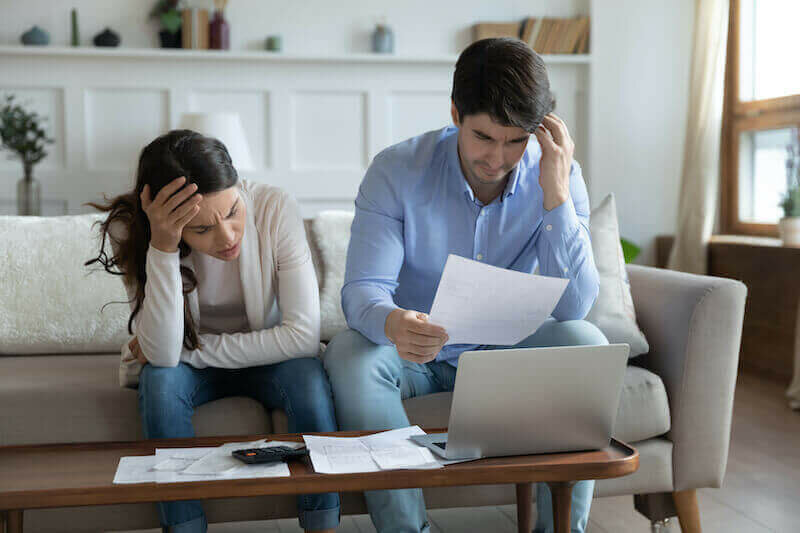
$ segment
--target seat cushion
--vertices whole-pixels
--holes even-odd
[[[0,445],[70,442],[136,440],[143,438],[137,403],[137,391],[119,387],[117,375],[120,355],[77,355],[0,357]],[[240,435],[272,432],[272,425],[263,408],[256,401],[243,397],[232,397],[209,403],[197,409],[193,421],[197,436]]]
[[[119,387],[117,380],[118,355],[23,356],[0,358],[0,445],[43,443],[132,440],[143,439],[135,390]],[[636,442],[666,433],[671,425],[665,389],[658,375],[641,368],[628,366],[615,429],[615,437],[626,442]],[[230,397],[203,405],[197,409],[193,421],[197,436],[238,435],[287,431],[286,416],[278,410],[268,414],[256,401],[243,397]],[[445,427],[448,423],[452,393],[439,393],[408,399],[404,403],[411,422],[427,428]]]
[[[625,442],[633,443],[664,434],[670,429],[670,417],[666,391],[661,379],[655,374],[639,367],[629,366],[626,373],[615,426],[614,437]],[[445,392],[408,399],[404,403],[410,421],[414,424],[429,428],[446,427],[448,423],[452,393]]]

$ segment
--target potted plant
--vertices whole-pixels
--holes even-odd
[[[784,217],[779,220],[779,233],[784,246],[800,247],[800,187],[795,183],[785,194],[780,204],[784,212]]]
[[[181,30],[182,22],[182,15],[180,9],[180,0],[158,0],[154,6],[150,13],[150,18],[158,19],[163,29],[159,32],[159,36],[162,48],[181,48],[182,44],[182,34]]]
[[[33,112],[29,112],[15,102],[15,95],[7,95],[4,102],[0,108],[0,139],[3,143],[0,147],[11,152],[10,159],[18,158],[22,161],[24,174],[22,178],[18,183],[17,192],[18,214],[39,216],[41,212],[41,184],[33,178],[33,166],[47,156],[45,146],[54,142],[47,134],[42,124],[46,119]]]
[[[793,142],[787,145],[786,170],[787,190],[779,205],[783,208],[784,216],[778,223],[780,237],[785,246],[800,247],[800,128],[793,131]]]

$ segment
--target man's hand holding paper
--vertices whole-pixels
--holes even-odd
[[[429,319],[431,323],[442,327],[449,336],[448,344],[473,344],[510,346],[518,343],[537,330],[551,314],[568,284],[568,279],[541,276],[499,268],[451,254],[448,258],[433,303]]]

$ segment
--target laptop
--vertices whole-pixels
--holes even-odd
[[[617,414],[629,352],[628,344],[471,351],[460,355],[447,433],[419,435],[409,438],[447,460],[466,460],[491,457],[601,449],[609,445]]]

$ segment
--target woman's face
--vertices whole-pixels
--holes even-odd
[[[222,191],[204,195],[199,205],[200,209],[196,216],[183,228],[182,237],[192,250],[212,256],[225,261],[230,261],[236,259],[240,253],[245,224],[246,207],[238,191],[238,186],[234,186]]]

